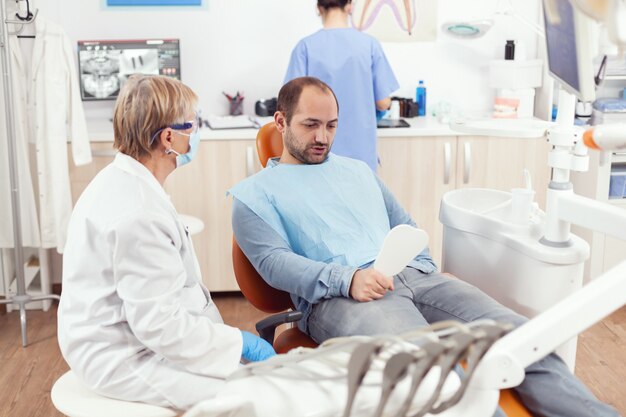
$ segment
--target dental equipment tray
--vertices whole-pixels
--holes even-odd
[[[409,123],[402,119],[382,119],[377,121],[377,128],[406,128],[410,127]]]

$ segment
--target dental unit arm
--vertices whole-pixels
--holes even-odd
[[[523,381],[525,368],[552,352],[558,347],[626,304],[626,259],[616,266],[571,295],[496,342],[478,365],[470,390],[476,397],[481,392],[515,387]],[[541,242],[546,245],[567,248],[570,244],[570,229],[572,223],[626,241],[626,211],[612,205],[575,194],[569,179],[570,170],[587,171],[588,165],[587,148],[583,142],[590,144],[590,139],[605,135],[599,139],[595,139],[604,145],[603,150],[623,149],[626,144],[626,125],[595,126],[593,135],[573,125],[575,97],[561,89],[559,99],[559,116],[556,125],[545,133],[553,148],[549,157],[549,164],[552,168],[552,178],[547,194],[545,234]]]
[[[477,389],[502,389],[517,386],[524,380],[524,368],[542,358],[570,339],[626,304],[626,259],[619,264],[529,322],[499,340],[485,356],[476,371],[473,387]],[[546,136],[553,148],[549,157],[552,175],[547,194],[545,235],[541,241],[544,245],[567,248],[570,244],[570,229],[572,223],[626,241],[626,210],[575,194],[569,178],[570,170],[587,171],[588,167],[587,145],[605,150],[621,149],[626,146],[626,125],[595,126],[593,134],[573,125],[575,97],[561,89],[559,97],[559,112],[555,126],[546,131]]]
[[[523,381],[526,367],[544,357],[566,342],[626,304],[626,259],[619,264],[577,291],[496,342],[480,362],[468,390],[465,407],[475,406],[480,402],[493,402],[494,409],[498,390],[517,386]],[[573,125],[575,97],[561,89],[559,97],[559,114],[555,125],[547,130],[546,136],[553,148],[549,156],[549,164],[552,169],[552,175],[547,194],[545,236],[539,241],[546,246],[567,248],[571,245],[570,230],[572,223],[626,241],[626,210],[607,203],[576,195],[569,179],[570,171],[588,171],[587,147],[608,151],[626,148],[626,128],[624,124],[618,125],[596,126],[591,133]],[[495,402],[489,395],[490,391],[496,398]]]
[[[545,136],[553,148],[549,156],[549,164],[552,169],[552,176],[547,193],[545,234],[540,243],[548,246],[568,248],[571,244],[570,231],[571,223],[626,241],[626,210],[612,205],[574,194],[570,177],[571,170],[584,172],[588,170],[588,149],[606,152],[626,150],[626,123],[599,125],[586,130],[573,124],[576,97],[560,88],[556,124],[547,129]],[[523,381],[525,368],[548,354],[567,341],[626,304],[626,259],[616,266],[595,279],[587,285],[496,342],[480,363],[472,382],[473,394],[487,391],[515,387]],[[623,54],[626,48],[626,0],[608,0],[593,3],[604,7],[601,19],[606,24],[609,36]],[[591,15],[581,3],[590,3],[583,0],[570,0],[580,11],[597,20],[599,15]],[[547,17],[555,10],[557,0],[545,0],[544,7]]]
[[[575,194],[569,178],[570,170],[587,171],[588,165],[587,148],[606,152],[626,149],[626,124],[599,125],[585,131],[573,125],[575,97],[561,89],[559,93],[559,110],[555,126],[547,130],[546,136],[553,148],[549,157],[549,164],[552,169],[552,177],[548,188],[546,210],[546,229],[542,243],[550,246],[568,247],[570,243],[570,228],[572,223],[626,241],[626,211],[621,208]],[[529,322],[499,340],[485,356],[476,372],[473,386],[478,389],[507,388],[519,385],[523,380],[525,367],[547,355],[560,345],[626,304],[626,259],[619,264]],[[607,0],[608,8],[611,12],[606,15],[606,24],[612,39],[623,53],[626,44],[626,26],[623,19],[626,14],[626,0]],[[548,14],[551,0],[547,0],[545,6]],[[583,0],[575,0],[575,5]]]

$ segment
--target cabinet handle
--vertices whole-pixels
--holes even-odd
[[[469,142],[464,142],[464,173],[463,180],[464,184],[468,184],[470,179],[471,167],[471,143]]]
[[[254,174],[254,150],[253,146],[247,146],[246,151],[246,176],[250,176]]]
[[[444,145],[444,184],[448,185],[450,180],[451,160],[451,145],[448,141]]]

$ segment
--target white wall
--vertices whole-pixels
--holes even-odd
[[[470,40],[448,37],[439,30],[437,41],[416,43],[408,45],[396,43],[383,45],[401,86],[400,91],[404,96],[410,97],[414,96],[414,89],[421,78],[427,84],[429,104],[433,105],[440,100],[448,101],[466,111],[491,109],[495,91],[488,87],[488,64],[491,59],[504,59],[504,46],[507,39],[517,40],[516,53],[521,53],[522,48],[526,49],[526,57],[531,60],[537,56],[537,36],[528,28],[512,17],[506,16],[497,16],[493,27],[481,38]],[[438,29],[445,22],[460,19],[475,19],[493,18],[498,0],[439,0]],[[539,2],[535,0],[512,0],[516,13],[536,23],[539,17]]]
[[[227,103],[221,92],[243,91],[246,97],[244,111],[252,113],[256,99],[275,96],[280,88],[291,50],[299,39],[321,27],[321,23],[315,11],[315,0],[206,0],[207,6],[199,10],[160,9],[117,10],[107,9],[100,0],[37,0],[41,15],[60,24],[73,40],[173,37],[181,39],[181,69],[183,81],[192,87],[200,96],[200,107],[203,113],[226,114]],[[437,41],[408,44],[384,44],[384,48],[401,84],[400,95],[412,97],[418,80],[423,79],[428,87],[429,104],[433,105],[440,100],[446,100],[465,110],[485,110],[491,108],[494,93],[488,87],[486,66],[489,60],[503,57],[505,39],[516,39],[525,43],[528,59],[536,56],[536,37],[531,31],[509,16],[496,17],[496,25],[482,38],[471,41],[451,39],[440,33]],[[438,28],[443,22],[457,18],[486,18],[493,17],[498,0],[439,0]],[[539,0],[513,0],[516,11],[525,18],[537,22],[539,13]],[[87,102],[85,106],[89,117],[110,117],[113,106],[112,102],[99,103]]]

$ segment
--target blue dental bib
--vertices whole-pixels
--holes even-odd
[[[390,228],[388,215],[381,190],[371,169],[363,162],[330,154],[325,162],[314,165],[280,164],[270,161],[265,169],[234,186],[228,192],[253,211],[284,239],[295,253],[312,260],[355,267],[367,264],[375,259]]]

